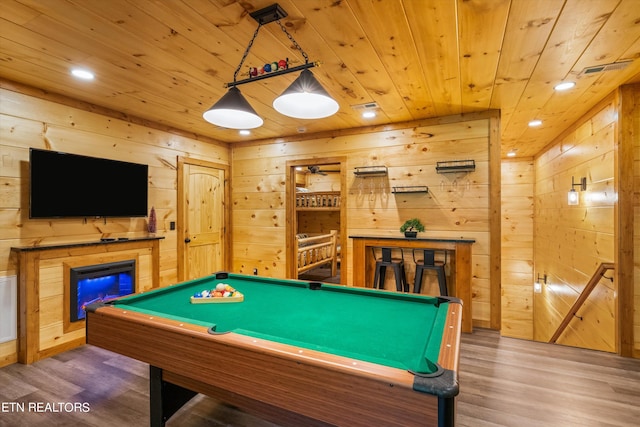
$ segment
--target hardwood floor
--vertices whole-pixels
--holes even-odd
[[[640,418],[640,360],[619,357],[613,354],[588,350],[500,337],[495,331],[478,330],[472,334],[463,334],[461,352],[460,395],[458,401],[458,426],[480,427],[485,426],[516,426],[520,427],[537,426],[638,426]]]
[[[331,268],[326,266],[322,266],[308,271],[298,276],[299,280],[318,281],[326,283],[340,284],[340,266],[338,266],[337,276],[331,276]]]
[[[477,330],[472,334],[463,334],[461,351],[460,394],[457,400],[457,425],[473,427],[494,426],[524,427],[531,426],[637,426],[640,419],[640,360],[623,358],[612,354],[499,337],[495,331]],[[56,426],[135,427],[148,425],[148,365],[89,345],[28,365],[15,364],[0,369],[0,426]],[[270,427],[274,425],[199,394],[168,422],[168,426],[194,427],[209,426]],[[87,406],[68,412],[70,402],[87,402]]]

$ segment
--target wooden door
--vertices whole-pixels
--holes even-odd
[[[178,276],[181,281],[194,279],[227,269],[228,265],[228,239],[226,234],[228,218],[227,205],[228,190],[225,177],[228,173],[226,166],[213,164],[189,159],[182,159],[179,163],[179,213],[180,222],[178,226]]]

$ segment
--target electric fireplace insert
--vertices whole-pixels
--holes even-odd
[[[135,259],[117,262],[79,267],[70,269],[70,322],[81,321],[85,319],[85,306],[95,302],[106,301],[135,292]]]

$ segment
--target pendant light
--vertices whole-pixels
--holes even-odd
[[[204,119],[211,123],[225,128],[236,129],[251,129],[259,127],[263,124],[263,120],[255,111],[243,96],[238,88],[233,85],[228,91],[219,101],[203,114]]]
[[[300,75],[279,97],[274,100],[273,105],[274,109],[282,114],[293,118],[308,119],[318,119],[328,117],[334,114],[338,111],[339,107],[338,103],[332,98],[315,78],[313,74],[310,70],[304,69]]]
[[[316,119],[328,117],[336,113],[340,106],[327,92],[308,69],[317,66],[318,63],[310,62],[307,55],[285,28],[280,19],[286,17],[287,13],[277,4],[274,4],[249,15],[258,22],[258,27],[244,53],[240,63],[234,73],[234,80],[224,86],[229,88],[227,93],[209,109],[203,113],[203,118],[212,124],[226,128],[237,129],[251,129],[263,125],[263,120],[244,97],[237,86],[243,84],[302,70],[300,75],[273,103],[274,109],[282,114],[293,118],[308,119]],[[262,26],[273,21],[277,22],[282,30],[293,44],[300,52],[305,60],[305,64],[288,69],[288,62],[286,68],[237,81],[237,76]]]

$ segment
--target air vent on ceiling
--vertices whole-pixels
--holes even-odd
[[[606,64],[594,66],[584,68],[579,74],[579,76],[589,75],[606,71],[610,71],[619,70],[623,69],[633,62],[633,60],[627,60]]]
[[[375,102],[370,102],[356,105],[352,105],[352,108],[357,111],[370,110],[374,110],[379,108],[378,104]]]

